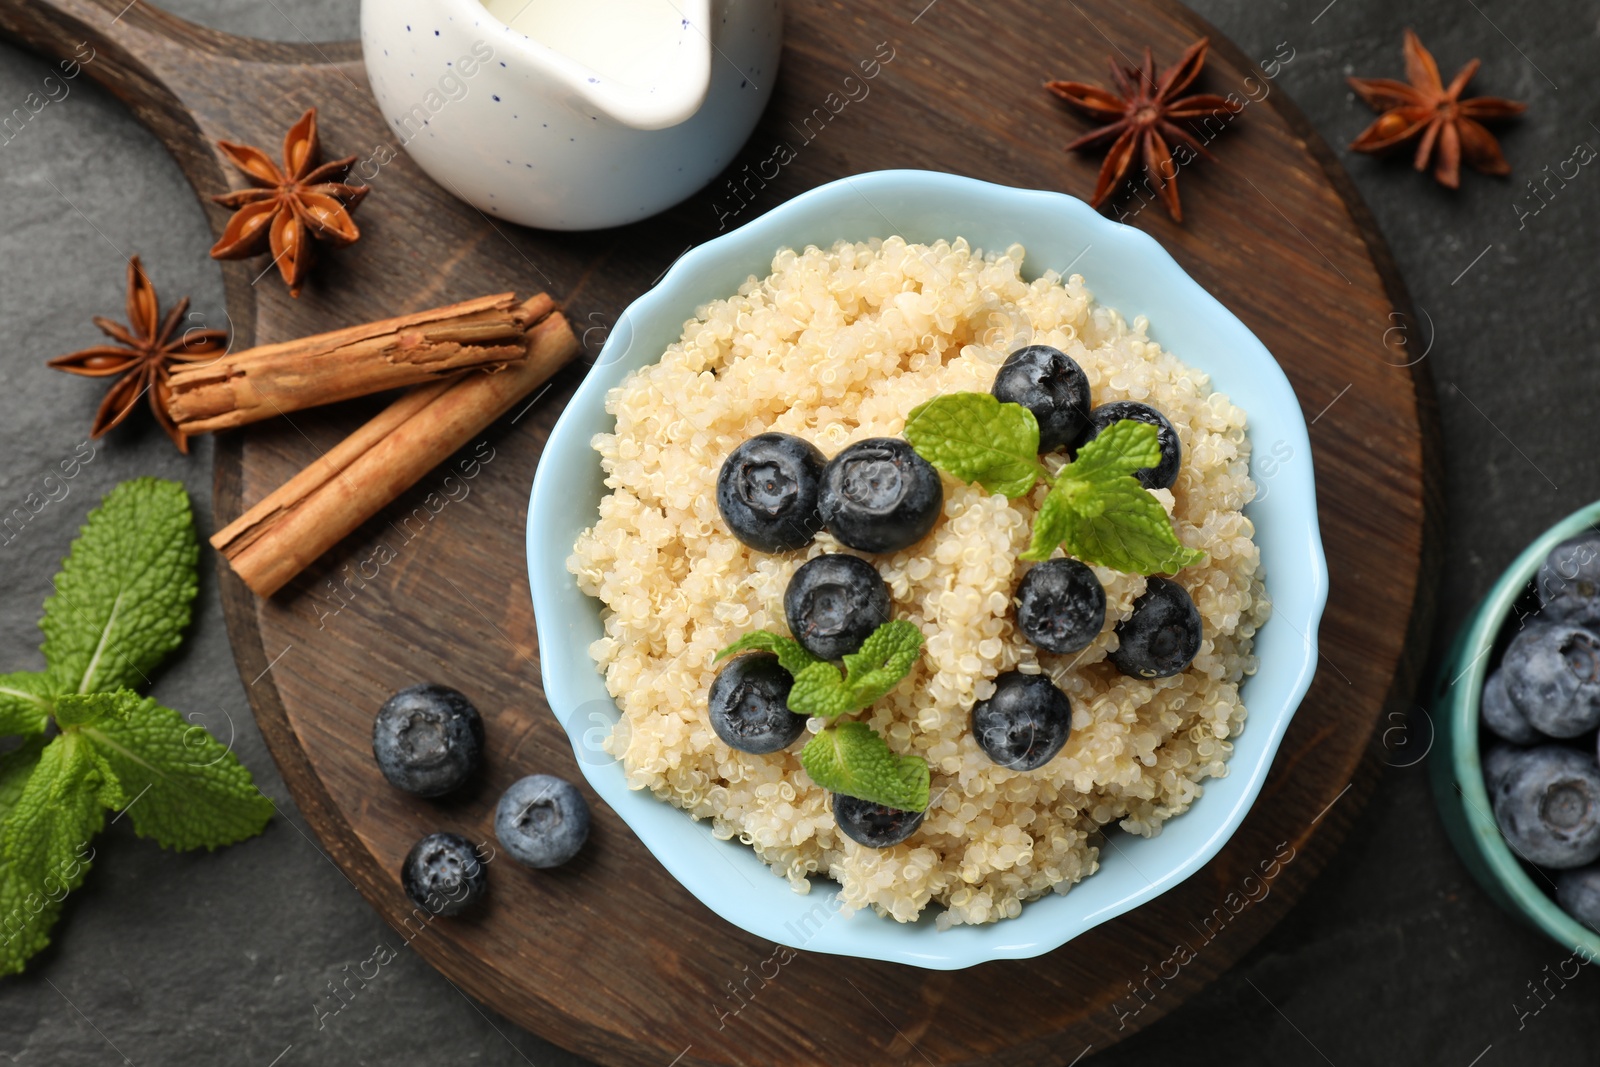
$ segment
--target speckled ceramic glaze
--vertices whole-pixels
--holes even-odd
[[[626,84],[505,24],[478,0],[362,0],[361,38],[368,77],[380,109],[404,150],[443,187],[494,218],[550,229],[577,230],[624,224],[655,214],[693,193],[726,166],[749,135],[774,85],[781,44],[781,0],[683,0],[675,5],[681,15],[649,44],[669,55],[660,84]],[[583,17],[608,18],[606,0],[588,0]]]
[[[1287,378],[1263,344],[1144,232],[1109,220],[1075,198],[924,171],[879,171],[824,184],[683,255],[657,284],[628,307],[550,435],[537,468],[528,515],[527,550],[544,692],[593,788],[680,882],[723,918],[763,938],[794,947],[941,969],[1039,955],[1159,895],[1196,872],[1226,844],[1254,801],[1317,663],[1316,636],[1328,589],[1311,466],[1303,462],[1255,477],[1270,487],[1244,508],[1254,525],[1273,613],[1254,639],[1260,668],[1241,688],[1250,716],[1235,745],[1227,777],[1205,781],[1204,796],[1150,839],[1117,833],[1117,847],[1101,853],[1101,870],[1064,895],[1050,894],[1025,906],[1018,919],[937,931],[932,907],[919,922],[902,924],[865,911],[823,922],[838,909],[835,883],[819,878],[810,894],[798,895],[737,840],[717,840],[711,825],[628,785],[623,768],[601,746],[619,713],[588,651],[603,634],[600,602],[584,595],[565,566],[579,531],[594,522],[606,486],[592,437],[616,425],[604,409],[605,394],[629,372],[659,359],[700,305],[735,292],[745,279],[767,275],[776,249],[898,235],[915,242],[962,236],[985,250],[1025,242],[1027,279],[1049,268],[1082,272],[1096,298],[1128,316],[1147,315],[1153,339],[1212,378],[1213,385],[1246,411],[1257,457],[1271,457],[1275,445],[1310,456],[1306,424]]]

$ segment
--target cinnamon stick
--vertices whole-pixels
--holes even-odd
[[[526,357],[495,373],[463,375],[414,387],[324,455],[212,537],[210,541],[251,589],[263,597],[273,593],[551,376],[575,355],[580,347],[564,316],[554,311],[527,334]]]
[[[519,303],[511,292],[290,341],[258,346],[223,356],[214,362],[174,368],[169,385],[169,411],[182,434],[197,434],[240,426],[276,415],[382,391],[414,385],[474,368],[495,367],[522,360],[527,352],[526,331],[553,311],[554,301],[543,292]]]

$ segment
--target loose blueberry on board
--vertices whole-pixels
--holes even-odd
[[[1573,738],[1600,726],[1600,638],[1582,626],[1569,623],[1536,623],[1519,632],[1506,649],[1501,666],[1509,696],[1534,729],[1552,738]]]
[[[570,782],[552,775],[538,774],[522,778],[509,787],[498,802],[494,822],[496,838],[511,857],[527,867],[548,868],[564,864],[576,855],[589,836],[591,820],[589,807],[583,796]]]
[[[1146,590],[1134,602],[1131,616],[1116,626],[1120,646],[1107,657],[1126,676],[1148,679],[1175,675],[1188,667],[1200,649],[1203,635],[1201,617],[1187,591],[1175,581],[1157,576],[1148,577]]]
[[[1106,600],[1103,587],[1091,568],[1077,559],[1059,558],[1039,563],[1029,570],[1017,587],[1014,598],[1018,627],[1029,642],[1046,651],[1063,654],[1075,653],[1087,647],[1105,626]]]
[[[871,848],[886,848],[903,842],[913,834],[923,821],[925,812],[914,812],[897,809],[837,793],[833,797],[833,809],[837,825],[845,835],[858,843]]]
[[[1480,717],[1485,727],[1502,739],[1520,745],[1531,745],[1543,739],[1512,700],[1507,689],[1505,671],[1495,670],[1484,685],[1480,703]]]
[[[1061,448],[1075,449],[1089,430],[1090,386],[1086,375],[1078,363],[1057,348],[1044,345],[1031,345],[1014,351],[1005,361],[997,373],[991,392],[999,401],[1020,404],[1033,414],[1038,424],[1040,452],[1050,452]]]
[[[1482,760],[1482,767],[1486,790],[1492,796],[1498,785],[1512,769],[1527,750],[1510,745],[1497,743],[1489,748]]]
[[[864,552],[881,553],[897,551],[922,539],[932,528],[942,508],[943,492],[938,471],[914,451],[911,445],[901,438],[868,438],[846,447],[828,463],[822,474],[819,511],[827,528],[841,544]]]
[[[1495,818],[1505,840],[1523,860],[1541,866],[1560,869],[1582,867],[1600,858],[1600,769],[1587,753],[1559,745],[1548,745],[1526,751],[1495,783],[1491,793]]]
[[[710,687],[708,705],[710,723],[718,737],[731,748],[753,754],[770,754],[788,747],[805,732],[806,717],[789,711],[786,702],[794,677],[779,665],[777,656],[770,653],[754,652],[735,657],[722,668]]]
[[[467,839],[455,833],[441,832],[425,836],[414,845],[404,860],[401,874],[402,886],[409,900],[437,915],[452,916],[462,913],[485,894],[487,887],[486,868]]]
[[[867,637],[891,616],[889,589],[873,565],[858,557],[842,554],[824,554],[805,563],[796,570],[784,592],[785,617],[793,638],[814,656],[833,661],[858,650]]]
[[[717,505],[724,520],[737,540],[759,551],[772,553],[797,550],[810,543],[823,526],[818,509],[818,492],[825,461],[822,453],[806,440],[787,434],[767,432],[748,439],[733,450],[720,468],[717,485]]]
[[[403,689],[391,696],[378,711],[373,724],[372,745],[377,765],[391,786],[421,797],[437,797],[461,787],[481,765],[485,734],[480,713],[460,691],[434,684],[420,684]]]
[[[1157,427],[1162,460],[1156,467],[1137,470],[1133,476],[1147,488],[1171,488],[1179,472],[1182,456],[1181,442],[1175,429],[1165,415],[1152,406],[1134,401],[1114,401],[1092,409],[1089,415],[1089,427],[1083,442],[1093,439],[1116,422],[1127,419],[1143,422]]]
[[[1552,549],[1538,571],[1536,582],[1541,604],[1541,617],[1549,621],[1600,621],[1600,531],[1589,530],[1563,541]]]
[[[1014,770],[1031,772],[1046,764],[1061,750],[1069,736],[1071,724],[1071,707],[1068,697],[1045,675],[1009,671],[994,678],[995,692],[990,698],[976,702],[972,710],[971,731],[979,746],[993,762]]]
[[[1579,869],[1562,871],[1556,876],[1556,900],[1568,914],[1596,931],[1600,931],[1600,866],[1590,866]]]

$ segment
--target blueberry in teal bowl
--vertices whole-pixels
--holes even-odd
[[[1436,681],[1431,718],[1438,737],[1430,757],[1430,777],[1447,832],[1470,872],[1496,902],[1567,948],[1600,956],[1600,752],[1600,533],[1600,503],[1576,511],[1540,535],[1504,571],[1459,630]]]
[[[589,780],[674,876],[724,918],[761,936],[805,948],[943,969],[1040,954],[1153,897],[1201,868],[1244,818],[1316,665],[1315,634],[1327,588],[1309,462],[1280,472],[1267,498],[1252,502],[1248,448],[1280,442],[1310,456],[1299,406],[1270,353],[1145,235],[1107,221],[1074,199],[923,172],[881,172],[818,188],[687,255],[626,312],[547,444],[530,501],[529,559],[547,698],[578,746],[595,709],[621,705],[607,745],[616,762],[581,761]],[[857,441],[901,437],[939,473],[942,500],[931,527],[906,543],[854,548],[825,528],[802,548],[766,553],[735,538],[714,509],[716,469],[745,440],[765,432],[802,437],[831,460]],[[1162,412],[1186,446],[1172,485],[1146,489],[1133,474],[1163,464],[1158,427],[1122,418],[1074,450],[1043,451],[1037,415],[990,392],[1007,357],[1033,344],[1061,350],[1083,369],[1095,404],[1133,400]],[[891,592],[891,612],[846,659],[822,659],[795,641],[783,613],[783,592],[802,563],[829,553],[870,561]],[[806,740],[769,754],[743,753],[718,740],[706,709],[721,653],[739,647],[774,655],[794,680],[786,705],[807,708]],[[1009,669],[1052,678],[1076,709],[1063,747],[1031,771],[996,764],[971,734],[971,710]],[[1106,618],[1080,659],[1037,648],[1017,631],[1013,593],[1034,563],[1071,557],[1092,567],[1106,594]],[[1185,588],[1208,628],[1191,663],[1167,678],[1129,679],[1108,658],[1136,598],[1160,575]],[[1091,825],[1042,810],[1043,791],[1076,791],[1088,803],[1110,786],[1085,760],[1125,740],[1124,759],[1109,762],[1131,780],[1172,767],[1170,803],[1132,804]],[[1027,800],[979,840],[951,784],[967,768]],[[1121,740],[1089,710],[1110,691],[1137,695]],[[1138,521],[1140,538],[1095,542],[1093,517],[1112,507]],[[641,373],[658,376],[669,404],[638,401]],[[957,854],[983,855],[975,881],[961,883]],[[1001,444],[987,466],[961,442]],[[1178,731],[1160,715],[1181,694]],[[840,286],[797,284],[823,271]],[[820,906],[831,919],[794,924]]]

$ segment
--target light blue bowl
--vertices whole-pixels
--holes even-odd
[[[683,255],[657,284],[628,307],[547,441],[534,481],[526,537],[545,698],[567,730],[587,779],[672,874],[718,916],[764,939],[796,948],[944,969],[1039,955],[1153,898],[1195,873],[1220,850],[1243,820],[1315,670],[1317,630],[1326,597],[1327,573],[1319,534],[1308,435],[1297,398],[1271,354],[1241,322],[1192,280],[1151,236],[1109,220],[1075,198],[1052,192],[1021,190],[937,172],[882,170],[822,185]],[[1030,278],[1050,268],[1083,274],[1098,302],[1152,322],[1151,337],[1201,371],[1249,415],[1259,498],[1245,509],[1255,526],[1274,614],[1255,639],[1261,669],[1243,688],[1250,718],[1233,751],[1228,778],[1207,782],[1203,798],[1151,840],[1116,832],[1116,847],[1102,850],[1100,871],[1071,890],[1027,904],[1019,918],[938,932],[930,910],[919,923],[903,924],[866,912],[838,915],[834,883],[821,879],[809,895],[796,894],[738,841],[717,841],[709,827],[644,791],[630,791],[621,768],[598,745],[618,713],[587,650],[602,633],[599,602],[581,594],[564,566],[580,531],[594,522],[605,486],[591,436],[614,429],[603,396],[631,370],[657,360],[701,304],[732,294],[749,276],[766,276],[776,249],[893,236],[920,243],[959,236],[988,251],[1023,242]]]

